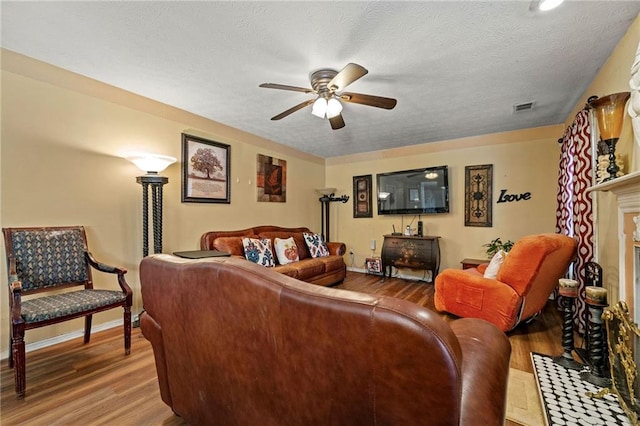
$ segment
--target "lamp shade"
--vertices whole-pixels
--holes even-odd
[[[320,118],[324,119],[327,111],[327,100],[324,98],[320,96],[316,100],[313,104],[312,110],[312,114]]]
[[[617,139],[620,137],[624,115],[625,107],[626,103],[630,96],[630,92],[621,92],[599,98],[589,103],[589,106],[594,109],[597,118],[600,135],[602,140]]]
[[[170,165],[176,162],[176,158],[168,156],[156,154],[133,154],[126,157],[126,159],[130,161],[136,165],[139,169],[145,172],[156,173],[160,172],[167,168]]]
[[[324,187],[326,188],[320,188],[316,189],[317,192],[322,195],[327,196],[332,194],[336,192],[336,188]]]
[[[539,4],[538,5],[539,10],[544,11],[552,10],[553,9],[557,7],[565,1],[563,0],[540,0]]]
[[[328,100],[327,104],[326,117],[330,119],[335,117],[339,115],[343,109],[342,105],[339,100],[334,97],[333,97]]]

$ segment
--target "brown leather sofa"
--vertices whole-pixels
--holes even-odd
[[[284,265],[280,265],[274,255],[276,264],[274,270],[285,275],[311,283],[326,286],[334,285],[343,281],[346,275],[346,265],[342,256],[346,253],[345,243],[331,242],[326,243],[331,256],[312,258],[304,239],[303,233],[314,233],[306,227],[290,228],[266,225],[234,231],[210,231],[202,235],[200,245],[202,250],[219,250],[244,258],[244,252],[242,238],[248,237],[252,238],[269,239],[273,249],[275,237],[283,239],[293,237],[297,247],[300,260],[296,262]]]
[[[141,290],[145,311],[141,316],[141,330],[152,344],[162,400],[189,425],[500,425],[504,424],[506,392],[511,347],[507,337],[492,324],[480,319],[459,319],[447,324],[437,313],[404,300],[312,285],[236,257],[191,260],[163,254],[143,258],[140,267]]]

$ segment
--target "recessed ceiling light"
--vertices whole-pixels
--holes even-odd
[[[564,0],[533,0],[530,5],[530,11],[548,11],[554,9],[564,2]]]

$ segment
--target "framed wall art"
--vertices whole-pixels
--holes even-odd
[[[493,181],[492,164],[485,165],[465,166],[465,226],[488,227],[492,227],[492,189]]]
[[[262,202],[286,202],[286,180],[287,164],[286,160],[278,159],[273,157],[257,154],[257,175],[256,179],[257,193],[257,201]]]
[[[365,175],[361,176],[353,176],[353,218],[369,218],[373,217],[372,210],[372,175]]]
[[[182,202],[215,203],[230,203],[230,146],[225,144],[182,133]]]

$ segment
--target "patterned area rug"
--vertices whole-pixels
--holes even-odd
[[[601,388],[581,379],[578,371],[566,368],[554,363],[552,357],[532,352],[531,356],[537,385],[541,397],[546,424],[550,426],[572,425],[604,425],[608,426],[621,425],[632,425],[617,401],[616,396],[609,394],[601,398],[592,398],[585,396],[586,392],[598,392]]]
[[[509,377],[507,395],[507,401],[506,418],[511,421],[515,422],[524,426],[539,426],[544,424],[544,417],[534,374],[511,368],[509,373]]]

